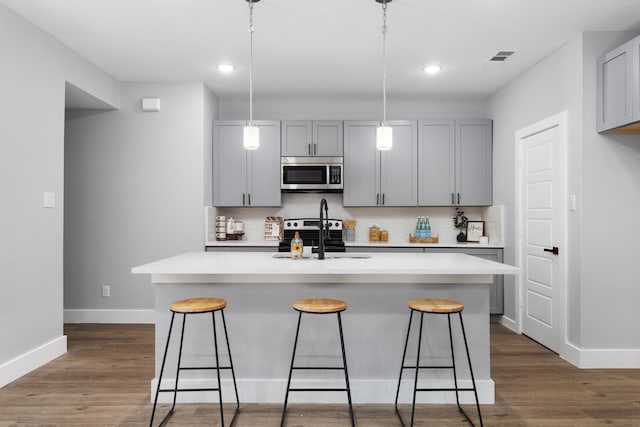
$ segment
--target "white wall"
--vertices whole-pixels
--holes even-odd
[[[67,120],[65,144],[65,189],[67,195],[65,209],[65,268],[64,305],[66,310],[119,310],[152,309],[154,304],[153,289],[147,277],[135,277],[130,272],[131,267],[183,252],[203,250],[203,207],[210,190],[208,175],[211,163],[205,159],[210,151],[211,122],[216,112],[216,97],[201,83],[122,83],[122,109],[77,117]],[[142,112],[141,101],[142,97],[159,97],[162,105],[160,112]],[[111,295],[108,299],[101,296],[101,285],[111,285]]]
[[[118,81],[2,5],[0,5],[0,51],[2,56],[0,70],[0,197],[2,204],[0,210],[0,325],[0,386],[66,349],[62,335],[63,241],[63,208],[64,204],[63,177],[65,81],[69,81],[115,108],[119,105]],[[55,192],[56,208],[43,209],[43,191]]]
[[[564,110],[568,110],[568,193],[577,195],[578,209],[568,214],[568,319],[567,332],[569,342],[580,348],[616,349],[640,349],[639,313],[630,304],[640,299],[640,289],[631,283],[637,282],[637,274],[633,273],[632,259],[640,259],[640,252],[627,232],[618,229],[621,215],[638,213],[640,173],[637,162],[640,151],[639,136],[615,137],[598,135],[595,129],[596,105],[595,59],[608,50],[633,37],[633,33],[585,33],[574,38],[489,97],[486,114],[494,120],[494,203],[505,204],[507,211],[505,261],[513,264],[516,244],[515,227],[515,134],[517,130]],[[505,279],[505,312],[507,316],[515,316],[516,304],[515,283]]]

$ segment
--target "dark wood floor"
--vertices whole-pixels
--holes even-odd
[[[152,325],[71,325],[64,327],[68,338],[68,354],[0,389],[0,427],[17,426],[147,426],[151,406],[149,402],[149,382],[153,375],[153,350],[154,330]],[[580,426],[640,426],[640,370],[579,370],[525,337],[517,335],[496,324],[491,325],[492,375],[496,384],[496,405],[482,405],[485,426]],[[344,405],[291,405],[287,426],[349,426]],[[169,425],[184,426],[219,425],[217,413],[212,405],[194,404],[179,406]],[[452,405],[419,405],[417,412],[418,426],[465,426],[463,420]],[[281,406],[277,405],[244,404],[236,422],[237,426],[279,426]],[[357,426],[387,427],[400,425],[390,405],[355,405]]]

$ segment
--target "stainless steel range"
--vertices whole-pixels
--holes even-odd
[[[313,247],[316,253],[319,240],[319,218],[300,218],[298,219],[285,219],[283,222],[283,239],[279,244],[279,252],[286,252],[290,251],[290,244],[296,231],[299,233],[305,247]],[[343,225],[342,220],[336,219],[328,219],[329,226],[328,237],[325,238],[325,252],[345,252],[345,246],[342,235]]]

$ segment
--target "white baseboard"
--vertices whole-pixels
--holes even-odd
[[[12,360],[0,365],[0,389],[15,380],[47,363],[66,353],[67,349],[67,336],[61,336]]]
[[[640,349],[582,349],[570,343],[565,344],[566,351],[562,356],[565,360],[579,368],[584,369],[640,369]]]
[[[237,380],[240,403],[283,403],[287,379],[244,379]],[[397,380],[351,380],[350,384],[353,403],[383,403],[388,404],[394,402],[397,385]],[[290,392],[289,403],[346,403],[346,392]],[[418,392],[415,403],[455,403],[455,394],[451,392]],[[187,393],[178,393],[177,402],[186,403],[209,402],[218,402],[217,392],[189,392]],[[481,380],[476,382],[480,404],[495,404],[495,383],[491,380]],[[317,380],[315,381],[292,381],[292,387],[319,388],[344,388],[344,380]],[[215,387],[215,380],[201,379],[180,379],[180,388],[200,388]],[[413,380],[403,380],[399,400],[403,403],[410,403],[412,398]],[[232,380],[222,379],[223,402],[235,402]],[[452,381],[420,381],[417,387],[452,387]],[[468,404],[475,403],[473,392],[461,392],[461,403]],[[157,400],[161,403],[171,403],[173,396],[172,392],[162,392]],[[151,401],[153,402],[157,385],[157,377],[151,381]],[[162,388],[171,388],[175,384],[173,379],[162,380]],[[471,388],[471,380],[463,380],[458,383],[461,388]]]
[[[503,315],[500,319],[500,324],[501,324],[514,332],[519,333],[517,322]]]
[[[155,310],[106,310],[92,309],[86,310],[66,309],[64,312],[64,323],[108,323],[119,324],[123,323],[140,324],[151,324],[155,323]]]

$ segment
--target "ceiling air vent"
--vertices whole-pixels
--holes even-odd
[[[512,56],[516,52],[512,51],[499,51],[488,60],[487,60],[485,64],[487,65],[491,65],[500,64],[504,62]]]

